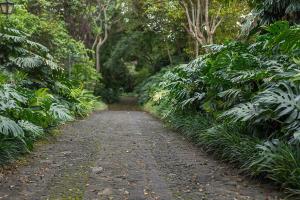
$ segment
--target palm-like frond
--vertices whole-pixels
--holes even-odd
[[[22,43],[26,42],[26,37],[24,36],[11,35],[9,34],[4,33],[4,35],[2,32],[1,37],[1,38],[3,41],[17,43]]]
[[[21,108],[16,104],[18,103],[14,100],[10,100],[6,101],[1,100],[3,101],[0,101],[0,111],[8,112],[6,111],[11,110],[18,110],[16,109]]]
[[[12,62],[18,66],[18,67],[26,69],[31,69],[36,68],[42,65],[43,63],[43,62],[39,57],[35,56],[36,57],[18,57],[12,60]]]
[[[24,132],[22,128],[14,121],[6,117],[2,116],[0,116],[0,133],[6,136],[21,137],[25,136],[24,135]]]
[[[0,111],[4,112],[5,113],[9,111],[17,110],[20,108],[20,104],[24,104],[27,102],[27,98],[25,97],[16,90],[12,87],[14,86],[7,84],[3,84],[5,85],[0,86]]]
[[[32,123],[31,123],[27,121],[22,120],[18,121],[18,124],[24,131],[29,133],[36,137],[42,135],[44,131],[43,130],[41,127],[37,126]]]
[[[240,71],[230,74],[229,73],[229,78],[232,83],[244,83],[248,81],[253,81],[262,80],[267,77],[268,77],[268,71],[266,70],[261,70],[257,69],[259,70],[254,70]]]
[[[299,195],[299,190],[300,184],[299,180],[300,172],[300,150],[299,145],[293,145],[274,139],[275,140],[265,142],[263,145],[258,145],[257,148],[259,150],[259,154],[256,159],[251,162],[248,168],[252,168],[255,175],[262,173],[267,173],[269,178],[280,184],[284,185],[284,186],[289,188],[290,192],[295,193],[293,194]]]
[[[34,96],[29,100],[30,102],[30,106],[45,106],[45,104],[47,104],[46,106],[50,104],[50,102],[51,104],[54,98],[53,95],[49,93],[49,89],[47,88],[41,88],[39,89],[34,92]]]
[[[270,88],[261,93],[257,96],[256,101],[258,103],[263,107],[271,107],[273,106],[275,108],[273,112],[277,114],[275,115],[276,119],[282,119],[286,123],[290,123],[300,119],[300,87],[292,83],[288,82],[283,82]]]
[[[256,105],[252,103],[247,103],[243,104],[240,104],[229,110],[225,112],[220,116],[223,118],[228,117],[234,121],[236,122],[238,121],[242,121],[244,122],[252,120],[259,116],[260,112],[257,105]]]
[[[185,100],[181,103],[182,107],[183,108],[187,106],[187,105],[191,105],[195,103],[196,102],[200,102],[205,98],[206,94],[204,93],[197,93],[199,92],[195,93],[192,97]]]
[[[54,62],[53,57],[49,54],[49,50],[44,46],[38,43],[29,40],[27,35],[17,30],[11,29],[4,29],[5,33],[1,34],[1,41],[4,41],[0,45],[0,50],[4,52],[4,57],[6,57],[6,60],[10,59],[10,63],[6,63],[6,66],[12,67],[16,67],[27,70],[31,70],[37,68],[37,67],[42,68],[47,68],[51,70],[56,70],[60,69],[58,65]],[[9,49],[9,51],[6,50]]]
[[[284,131],[291,136],[295,132],[300,130],[300,87],[294,83],[288,82],[281,82],[281,83],[273,85],[257,95],[256,95],[252,101],[244,104],[240,104],[229,110],[225,112],[220,116],[225,117],[230,117],[234,122],[241,121],[253,123],[257,123],[269,120],[274,120],[281,123]]]
[[[223,99],[224,99],[224,107],[229,107],[235,104],[242,102],[244,100],[242,92],[242,90],[240,89],[230,88],[232,89],[229,89],[225,91],[218,93],[218,96]]]
[[[47,67],[48,66],[49,66],[51,70],[58,70],[58,69],[62,70],[64,69],[60,68],[58,64],[52,60],[48,59],[44,59],[44,61]]]
[[[300,10],[300,5],[298,0],[265,0],[261,5],[260,9],[261,23],[262,24],[270,24],[276,21],[281,20],[284,18],[290,18],[291,23],[292,22],[297,22]]]
[[[295,54],[295,55],[299,56],[300,40],[300,26],[295,26],[291,29],[290,26],[288,22],[282,21],[284,22],[277,22],[271,25],[267,28],[266,29],[272,36],[270,40],[268,41],[267,45],[273,49],[278,50],[280,50],[285,53]]]
[[[58,121],[65,122],[74,120],[74,119],[70,112],[65,106],[55,103],[53,103],[50,108],[49,110],[50,114],[54,119]]]

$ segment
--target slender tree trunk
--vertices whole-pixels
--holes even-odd
[[[216,31],[216,30],[221,23],[222,22],[222,18],[220,16],[222,7],[220,7],[218,12],[216,16],[210,16],[209,10],[210,6],[211,0],[197,0],[196,2],[191,0],[181,0],[181,4],[185,12],[188,24],[185,28],[190,35],[195,41],[194,43],[195,47],[195,56],[199,56],[199,48],[205,45],[213,44],[214,35]]]
[[[171,66],[173,63],[173,61],[171,53],[169,47],[168,42],[166,42],[167,51],[169,59]]]
[[[96,63],[96,71],[100,73],[101,71],[101,67],[100,50],[104,43],[107,41],[108,37],[108,31],[109,27],[108,25],[107,10],[111,0],[108,1],[106,5],[103,5],[101,1],[99,0],[98,2],[101,9],[101,11],[98,16],[101,22],[100,27],[101,28],[103,32],[99,32],[95,39],[95,41],[93,45],[94,48],[96,48],[95,55]],[[102,17],[104,18],[101,18]],[[96,47],[95,46],[96,44]]]
[[[167,47],[167,51],[169,59],[171,66],[173,63],[173,61],[172,56],[170,52],[169,47]]]
[[[98,41],[98,37],[97,35],[92,46],[92,50],[97,51],[95,49]],[[95,60],[96,60],[96,53],[92,53],[91,57]]]
[[[195,44],[195,51],[196,59],[199,55],[199,43],[196,39]]]
[[[213,44],[214,43],[213,38],[213,34],[209,34],[208,37],[208,44]]]
[[[96,56],[95,54],[96,58],[96,71],[99,72],[101,71],[101,67],[100,56],[100,49],[102,45],[102,41],[100,38],[99,41],[96,47],[96,53],[95,51]]]

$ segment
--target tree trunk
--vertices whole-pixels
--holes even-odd
[[[214,43],[213,38],[213,33],[209,32],[208,33],[208,37],[207,35],[208,39],[208,42],[206,42],[210,45]]]
[[[199,55],[199,43],[196,39],[195,44],[195,51],[196,59]]]
[[[98,37],[97,35],[92,46],[92,50],[93,50],[97,51],[95,49],[98,41]],[[96,59],[96,52],[94,54],[93,52],[91,56],[95,61]]]
[[[220,16],[222,7],[220,7],[217,15],[215,16],[210,16],[209,10],[210,6],[211,0],[197,0],[196,2],[191,0],[182,0],[181,4],[185,12],[188,24],[185,28],[190,35],[195,41],[194,43],[195,47],[195,54],[197,58],[199,55],[199,51],[201,46],[213,44],[214,40],[214,35],[216,31],[216,30],[221,23],[222,22],[222,18]]]
[[[171,66],[173,63],[172,56],[170,51],[168,43],[166,43],[167,49],[167,51],[169,59]]]
[[[99,41],[96,47],[96,53],[95,51],[96,56],[95,54],[96,58],[96,71],[99,72],[101,71],[101,67],[100,56],[100,49],[102,45],[102,41],[100,38]]]

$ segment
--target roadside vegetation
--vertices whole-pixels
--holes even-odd
[[[300,196],[300,16],[300,7],[299,0],[108,0],[74,0],[70,1],[50,0],[15,0],[15,9],[9,17],[0,14],[0,164],[8,163],[33,149],[35,141],[48,135],[54,127],[87,116],[96,109],[106,108],[102,100],[109,103],[117,102],[121,94],[137,91],[140,103],[149,111],[163,119],[173,127],[179,130],[206,151],[214,153],[216,157],[235,165],[244,173],[250,176],[271,180],[291,196]]]
[[[243,27],[247,32],[246,38],[218,45],[204,46],[206,53],[189,63],[165,68],[155,75],[151,77],[138,87],[139,101],[149,111],[165,120],[170,126],[179,130],[205,150],[225,161],[233,164],[240,168],[243,173],[252,176],[271,180],[281,187],[290,196],[300,196],[300,190],[299,180],[300,174],[300,129],[299,118],[300,114],[299,103],[300,36],[300,27],[291,21],[282,21],[274,18],[270,19],[263,11],[257,22],[258,26]]]
[[[100,76],[93,67],[93,63],[88,56],[88,52],[83,43],[72,38],[64,27],[62,21],[49,20],[46,16],[39,16],[28,12],[24,4],[17,4],[13,18],[9,17],[1,16],[0,21],[0,66],[1,70],[0,75],[0,165],[13,161],[21,155],[31,151],[35,141],[46,136],[54,128],[61,124],[86,116],[96,108],[103,107],[103,103],[100,102],[100,98],[93,95],[94,86],[100,81]],[[70,54],[75,54],[80,57],[80,61],[75,62],[72,71],[68,71],[68,66],[64,64]]]

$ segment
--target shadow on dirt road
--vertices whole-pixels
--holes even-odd
[[[140,111],[142,110],[140,106],[138,105],[138,101],[137,97],[126,96],[122,96],[124,97],[121,97],[119,102],[112,104],[108,105],[108,109],[112,111]]]

